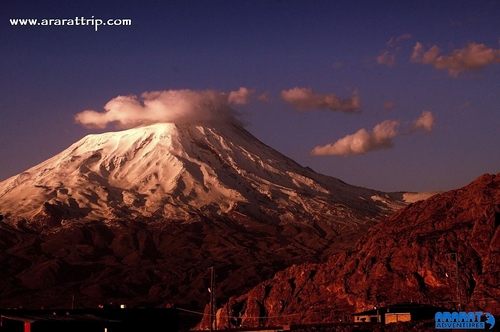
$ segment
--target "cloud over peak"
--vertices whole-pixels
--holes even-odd
[[[236,91],[231,91],[228,96],[228,102],[229,104],[240,105],[248,104],[250,99],[250,97],[254,92],[254,90],[251,90],[245,87],[241,87]]]
[[[355,90],[352,97],[341,100],[340,98],[333,94],[317,94],[313,92],[311,88],[302,88],[296,87],[291,89],[281,91],[281,98],[286,102],[290,103],[295,109],[300,111],[313,110],[324,110],[339,111],[349,113],[353,113],[359,111],[361,106],[359,99],[357,90]]]
[[[227,121],[241,123],[238,118],[238,113],[228,105],[232,103],[237,104],[246,103],[248,96],[251,92],[245,88],[241,88],[232,95],[210,90],[197,91],[188,89],[145,92],[140,97],[131,95],[127,96],[119,96],[112,99],[104,106],[104,111],[86,110],[75,115],[75,121],[88,128],[97,128],[102,129],[113,123],[119,128],[123,129],[163,122],[170,123],[199,123]]]
[[[461,49],[454,49],[449,56],[440,55],[441,49],[437,46],[432,46],[426,51],[421,43],[417,42],[413,49],[410,60],[416,63],[421,63],[434,66],[435,69],[442,70],[447,70],[450,76],[457,77],[461,72],[468,71],[475,71],[480,70],[484,67],[492,64],[496,64],[500,63],[500,50],[489,48],[485,45],[471,42],[465,47]]]

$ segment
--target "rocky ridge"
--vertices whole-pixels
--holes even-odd
[[[354,249],[330,257],[326,263],[296,265],[279,272],[272,278],[260,284],[244,295],[231,297],[217,312],[218,326],[222,328],[228,326],[228,315],[231,326],[245,326],[249,327],[330,322],[345,319],[345,315],[399,302],[418,302],[455,309],[476,310],[500,314],[500,175],[485,174],[463,188],[446,192],[411,204],[370,229],[357,243]],[[208,328],[208,316],[206,314],[198,328]]]

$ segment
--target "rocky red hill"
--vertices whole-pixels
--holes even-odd
[[[485,174],[463,188],[443,193],[409,205],[370,229],[357,243],[355,249],[332,257],[325,264],[305,264],[293,266],[278,273],[271,279],[260,284],[244,295],[231,298],[217,313],[219,327],[228,326],[228,314],[233,325],[246,326],[275,325],[338,321],[348,314],[394,303],[410,301],[457,309],[460,303],[460,309],[485,311],[498,315],[500,310],[500,175]],[[199,327],[208,327],[208,316]],[[456,272],[458,266],[458,283]]]

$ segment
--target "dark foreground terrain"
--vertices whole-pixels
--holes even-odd
[[[246,219],[236,222],[232,220],[207,220],[200,222],[126,221],[110,226],[101,222],[72,224],[40,231],[27,228],[16,229],[6,224],[0,224],[0,307],[21,307],[29,308],[52,307],[93,307],[105,303],[125,303],[131,306],[163,306],[169,302],[196,308],[203,307],[209,300],[208,288],[210,275],[207,268],[213,264],[216,268],[217,278],[217,294],[219,298],[240,293],[271,277],[278,271],[290,265],[306,262],[318,262],[345,248],[352,247],[356,234],[339,238],[317,227],[305,225],[273,226]]]

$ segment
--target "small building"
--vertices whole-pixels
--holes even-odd
[[[380,316],[381,314],[379,310],[375,308],[375,309],[357,313],[353,315],[353,322],[358,323],[367,323],[371,322],[372,323],[377,322],[381,322],[381,318]]]
[[[353,322],[358,323],[366,322],[387,324],[396,322],[400,322],[420,320],[433,319],[436,312],[443,311],[449,311],[446,308],[438,307],[422,304],[405,302],[407,303],[400,303],[374,309],[354,314],[353,317]]]

